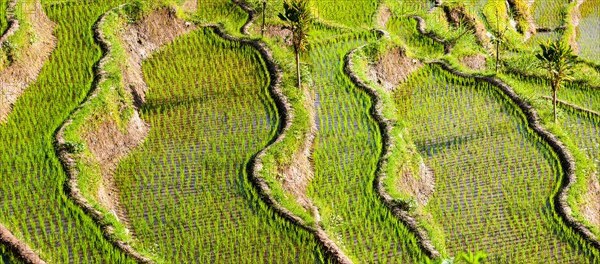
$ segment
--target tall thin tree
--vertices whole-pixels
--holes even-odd
[[[553,95],[553,100],[554,122],[557,123],[557,93],[560,89],[564,81],[572,80],[573,69],[576,57],[573,53],[573,49],[568,45],[559,40],[545,43],[540,44],[541,50],[536,56],[541,63],[541,68],[546,70],[550,77],[551,86]]]
[[[278,16],[286,25],[283,29],[289,29],[292,33],[292,45],[294,49],[296,60],[296,64],[298,88],[301,88],[300,58],[300,52],[304,52],[308,43],[308,34],[312,24],[313,20],[309,9],[308,0],[286,0],[284,3],[284,13],[279,13]]]

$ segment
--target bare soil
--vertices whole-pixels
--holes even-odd
[[[573,11],[571,15],[571,19],[570,23],[572,24],[575,29],[577,28],[580,22],[581,18],[581,14],[580,7],[583,3],[586,0],[577,0],[577,4]],[[577,54],[578,50],[579,52],[579,46],[577,40],[577,31],[578,30],[573,30],[572,34],[569,38],[569,44]]]
[[[473,31],[477,39],[478,43],[487,49],[491,49],[492,47],[490,40],[486,33],[487,31],[484,24],[479,21],[474,17],[470,16],[462,5],[452,8],[445,6],[443,8],[449,23],[454,27],[458,27],[462,22],[468,28]]]
[[[301,150],[296,153],[293,157],[290,166],[283,169],[282,174],[284,175],[283,184],[282,183],[284,190],[294,195],[299,203],[308,210],[313,212],[314,216],[318,216],[318,212],[306,194],[307,186],[314,177],[314,168],[310,158],[312,155],[312,148],[317,130],[315,116],[314,99],[311,93],[304,87],[305,101],[304,106],[308,113],[310,126],[309,130],[306,134],[306,139]]]
[[[46,264],[29,246],[22,242],[18,239],[7,229],[4,226],[0,225],[0,240],[7,245],[10,249],[14,250],[18,257],[25,261],[26,263],[41,264]]]
[[[392,13],[390,9],[385,5],[381,5],[378,12],[377,21],[378,26],[385,29],[389,21],[392,16]]]
[[[44,64],[57,44],[57,40],[53,33],[55,25],[46,15],[40,2],[31,3],[35,6],[34,12],[26,13],[26,19],[31,26],[31,34],[36,36],[36,41],[31,44],[20,51],[20,56],[4,69],[0,73],[0,123],[5,121],[12,109],[12,106],[27,87],[36,79]]]
[[[482,54],[477,54],[473,55],[467,56],[461,59],[461,62],[469,68],[475,70],[481,70],[485,68],[486,66],[486,57]]]
[[[426,205],[429,199],[434,192],[435,188],[435,177],[433,171],[422,162],[419,166],[418,177],[416,177],[410,171],[406,170],[402,172],[402,176],[398,178],[397,185],[398,189],[408,193],[415,197],[420,207]]]
[[[595,174],[589,177],[588,186],[588,192],[584,198],[584,202],[581,208],[582,213],[591,224],[596,227],[600,229],[600,184],[598,175]]]
[[[400,84],[413,72],[419,69],[423,64],[417,60],[407,57],[403,49],[397,47],[390,50],[371,66],[369,73],[369,78],[378,83],[387,90],[392,91]]]
[[[125,27],[121,36],[121,40],[128,55],[128,60],[127,67],[122,69],[125,86],[133,95],[136,105],[139,106],[145,102],[145,93],[147,89],[143,76],[141,66],[143,60],[147,58],[156,50],[163,45],[170,42],[180,35],[187,33],[196,28],[196,26],[177,17],[173,10],[167,9],[162,9],[148,15],[138,22]]]
[[[291,31],[287,29],[284,29],[280,26],[269,25],[265,25],[265,37],[279,40],[281,43],[285,43],[285,45],[290,46],[292,45],[291,38]],[[261,29],[260,26],[257,30],[259,35],[261,30]]]
[[[183,4],[182,6],[184,10],[191,12],[193,12],[197,11],[198,7],[198,0],[186,0]]]

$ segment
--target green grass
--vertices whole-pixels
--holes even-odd
[[[66,177],[61,164],[56,156],[53,144],[54,133],[75,107],[83,100],[91,86],[94,78],[93,67],[102,54],[99,48],[94,42],[92,27],[99,16],[123,1],[107,1],[84,4],[70,3],[49,5],[49,1],[43,1],[45,10],[50,18],[58,23],[56,33],[60,43],[42,70],[38,78],[18,100],[6,124],[0,125],[0,173],[5,184],[0,186],[0,221],[10,229],[14,234],[40,253],[43,259],[55,263],[89,263],[96,262],[119,263],[128,263],[133,262],[104,239],[101,231],[96,224],[66,196],[64,188]]]
[[[341,61],[344,55],[354,48],[366,43],[369,38],[349,36],[336,42],[322,44],[314,48],[310,54],[314,84],[316,119],[318,130],[313,151],[315,177],[309,186],[308,195],[320,211],[324,228],[329,235],[342,249],[347,255],[357,263],[402,263],[418,261],[425,258],[417,245],[416,239],[399,220],[395,218],[379,199],[373,185],[375,169],[381,148],[381,136],[377,127],[370,115],[371,100],[369,96],[358,88],[343,74]]]
[[[143,64],[144,73],[150,89],[147,94],[147,103],[142,110],[142,118],[153,127],[145,143],[120,164],[116,177],[121,194],[121,202],[126,209],[136,236],[144,248],[154,251],[166,259],[176,259],[185,263],[197,262],[202,263],[314,263],[325,257],[311,234],[280,218],[260,199],[247,175],[248,160],[272,139],[279,122],[276,109],[267,92],[268,78],[262,62],[256,51],[248,47],[222,40],[208,29],[201,29],[176,40]]]
[[[553,210],[552,199],[561,178],[558,161],[546,144],[528,129],[522,113],[503,96],[487,84],[479,84],[471,80],[451,77],[433,66],[416,74],[397,90],[397,99],[405,120],[411,124],[411,134],[427,165],[433,169],[436,179],[436,190],[426,209],[434,215],[434,219],[443,225],[446,232],[448,250],[453,254],[463,251],[474,252],[480,250],[487,252],[490,262],[529,263],[549,262],[554,263],[595,263],[598,259],[597,252],[561,223]]]

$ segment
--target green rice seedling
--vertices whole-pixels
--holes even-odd
[[[600,44],[597,37],[600,35],[600,1],[596,0],[591,0],[589,1],[584,1],[580,7],[581,17],[577,30],[577,43],[579,46],[579,56],[585,59],[593,61],[600,64]]]
[[[540,27],[553,29],[561,25],[561,22],[563,18],[563,13],[564,9],[569,2],[568,0],[560,0],[552,1],[536,0],[532,7],[533,14],[537,27]]]
[[[197,10],[194,14],[193,18],[203,23],[223,23],[225,27],[231,32],[238,32],[240,28],[245,22],[249,16],[233,1],[227,0],[202,0],[197,2]]]
[[[0,35],[3,35],[7,28],[8,28],[7,13],[8,4],[9,0],[3,0],[1,1],[0,2]]]
[[[315,100],[317,131],[313,152],[315,175],[309,186],[308,195],[319,209],[324,229],[331,239],[352,259],[357,263],[399,263],[416,262],[426,258],[420,250],[415,237],[381,202],[373,186],[375,170],[381,148],[381,136],[369,112],[371,105],[370,97],[352,83],[343,71],[342,59],[350,50],[366,43],[372,37],[361,35],[349,35],[340,39],[315,45],[310,54],[314,84],[312,88]]]
[[[562,223],[554,211],[553,198],[561,179],[560,165],[555,155],[544,142],[529,129],[522,112],[497,90],[489,84],[453,76],[432,65],[415,74],[396,91],[401,114],[411,126],[411,135],[429,167],[433,170],[436,182],[435,191],[426,208],[446,230],[447,246],[451,253],[483,251],[489,255],[488,260],[495,263],[538,263],[542,262],[563,263],[594,263],[598,261],[598,252]]]
[[[176,259],[184,263],[314,263],[327,260],[312,234],[281,218],[262,201],[248,177],[249,160],[272,139],[279,123],[277,111],[267,91],[269,79],[263,62],[257,52],[250,47],[221,39],[209,28],[198,30],[175,40],[143,64],[144,75],[150,88],[146,96],[147,102],[142,109],[142,118],[151,125],[150,133],[145,143],[121,162],[115,176],[121,194],[120,199],[127,212],[132,230],[142,247],[168,259]]]
[[[70,113],[84,98],[91,87],[94,79],[93,68],[101,56],[100,48],[94,43],[92,27],[100,15],[124,1],[105,1],[89,3],[42,1],[46,12],[50,18],[57,23],[56,34],[60,43],[42,70],[38,78],[17,101],[5,124],[0,125],[0,173],[3,183],[0,187],[0,221],[16,235],[40,254],[46,261],[54,263],[132,263],[131,259],[103,238],[102,230],[87,215],[68,198],[64,189],[66,177],[61,164],[56,156],[53,144],[54,133]]]
[[[320,1],[311,1],[314,15],[319,19],[326,22],[331,22],[334,24],[340,24],[354,29],[361,28],[369,28],[373,23],[376,12],[379,6],[380,1],[374,0],[363,0],[359,1],[347,0],[322,0]]]

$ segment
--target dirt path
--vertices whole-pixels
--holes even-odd
[[[39,38],[30,45],[19,51],[20,56],[0,72],[0,123],[4,122],[12,110],[12,106],[23,92],[31,83],[35,81],[44,64],[57,44],[57,39],[52,33],[55,27],[55,23],[50,20],[46,15],[40,2],[36,1],[31,3],[26,3],[26,5],[32,5],[33,12],[26,12],[26,19],[31,26],[26,34],[34,34]],[[10,14],[14,12],[15,5],[12,0],[9,7],[9,24],[9,28],[4,36],[0,40],[0,44],[8,40],[9,36],[14,34],[19,27],[19,23],[15,20],[11,20]]]

